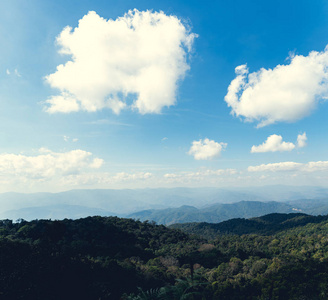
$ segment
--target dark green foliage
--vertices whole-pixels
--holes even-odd
[[[192,239],[182,232],[168,229],[163,226],[157,226],[153,224],[114,217],[105,218],[101,217],[90,217],[85,219],[60,221],[38,220],[28,222],[21,220],[17,224],[7,220],[0,221],[0,298],[7,299],[89,299],[117,299],[125,292],[136,290],[139,285],[145,288],[163,285],[168,278],[161,270],[157,271],[149,267],[141,272],[140,267],[146,262],[156,258],[155,252],[166,246],[170,252],[170,244],[180,244],[182,250],[185,244],[198,244],[201,239]]]
[[[271,214],[263,217],[247,220],[239,219],[219,224],[213,224],[217,234],[205,224],[188,224],[185,228],[196,228],[204,236],[211,236],[211,240],[189,235],[180,231],[151,223],[113,217],[90,217],[85,219],[56,221],[38,220],[27,222],[23,220],[14,223],[9,220],[0,221],[0,299],[10,300],[19,299],[47,300],[86,299],[120,299],[124,300],[159,299],[181,300],[228,299],[262,300],[267,299],[328,299],[328,223],[327,216],[314,217],[301,214]]]
[[[250,234],[271,235],[287,229],[303,226],[309,223],[319,223],[328,220],[328,216],[314,216],[298,213],[283,214],[273,213],[260,217],[248,219],[240,219],[242,218],[233,219],[219,223],[208,223],[204,222],[200,223],[193,223],[175,224],[168,226],[171,228],[179,229],[190,234],[196,234],[210,239],[222,234],[238,234],[236,235]]]

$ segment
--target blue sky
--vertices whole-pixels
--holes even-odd
[[[111,1],[12,1],[0,5],[0,129],[0,192],[12,191],[25,192],[50,191],[54,192],[76,188],[128,188],[194,186],[213,186],[222,187],[275,184],[306,185],[326,185],[328,174],[327,142],[328,52],[325,48],[328,43],[328,4],[324,1]]]

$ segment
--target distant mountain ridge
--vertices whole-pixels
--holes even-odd
[[[115,213],[100,209],[76,205],[54,205],[50,206],[32,207],[23,208],[15,210],[10,210],[1,214],[7,216],[6,219],[16,220],[21,219],[27,220],[44,219],[50,219],[54,220],[65,219],[76,219],[85,217],[90,216],[115,216]]]
[[[232,219],[218,223],[208,223],[204,222],[200,223],[193,223],[173,224],[168,227],[170,228],[179,229],[189,234],[195,234],[206,238],[213,239],[223,234],[235,234],[239,235],[248,234],[273,235],[283,231],[297,227],[301,227],[310,223],[317,224],[328,220],[328,215],[324,216],[315,216],[299,213],[279,214],[281,213],[274,213],[250,219],[238,218]]]
[[[60,219],[69,218],[73,219],[95,215],[110,215],[124,217],[138,213],[135,217],[143,219],[153,217],[155,210],[168,209],[167,213],[175,216],[160,220],[156,217],[159,223],[169,224],[178,220],[189,222],[196,221],[207,221],[216,222],[235,217],[250,217],[255,215],[247,213],[246,207],[240,209],[244,213],[234,214],[221,208],[220,213],[222,217],[220,219],[212,217],[213,205],[228,204],[244,201],[248,202],[253,201],[267,203],[271,201],[276,201],[287,204],[301,212],[312,214],[321,214],[328,213],[328,189],[320,187],[306,187],[282,186],[272,186],[241,188],[176,188],[130,189],[115,190],[111,189],[97,189],[73,190],[56,193],[34,193],[30,194],[18,193],[6,193],[0,194],[0,219],[17,219],[22,218],[27,220],[38,219]],[[261,208],[256,216],[262,214],[274,212],[291,212],[285,207],[286,209],[269,211]]]
[[[229,204],[216,204],[200,209],[190,206],[182,206],[178,208],[172,208],[157,210],[147,210],[128,215],[129,218],[139,219],[143,221],[147,220],[154,221],[159,224],[163,224],[168,225],[176,223],[201,222],[217,223],[234,218],[247,218],[260,216],[271,213],[289,213],[294,212],[293,207],[289,204],[271,201],[272,202],[246,201],[240,201],[240,202]]]

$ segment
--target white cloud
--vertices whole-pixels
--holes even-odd
[[[16,76],[21,77],[21,74],[17,71],[19,70],[15,69],[14,72]]]
[[[49,113],[57,113],[55,112],[67,113],[76,112],[80,110],[80,106],[76,98],[72,95],[66,92],[62,92],[60,95],[52,96],[46,101],[46,102],[51,105],[45,110]]]
[[[15,69],[13,72],[14,75],[18,77],[21,77],[21,75],[18,70],[19,69]],[[11,75],[13,73],[8,69],[6,69],[6,73],[7,75]]]
[[[187,54],[191,49],[195,35],[189,31],[176,16],[168,16],[162,12],[140,11],[136,9],[115,20],[105,20],[94,12],[90,12],[82,18],[77,28],[66,27],[57,38],[57,42],[60,48],[59,52],[64,55],[71,55],[71,60],[64,64],[58,66],[56,72],[45,77],[51,87],[59,89],[61,94],[50,97],[46,102],[46,111],[50,113],[61,112],[67,113],[81,110],[90,111],[96,111],[105,108],[110,108],[117,114],[128,105],[127,101],[133,99],[133,103],[129,105],[143,114],[148,113],[159,113],[163,107],[167,107],[175,104],[178,80],[183,78],[189,67],[187,60]]]
[[[186,172],[174,173],[170,173],[164,174],[164,178],[169,179],[183,178],[187,179],[196,179],[194,178],[200,179],[204,179],[211,176],[214,177],[216,176],[233,175],[238,173],[236,169],[221,169],[213,170],[207,169],[209,170],[203,170],[195,172]]]
[[[277,151],[283,152],[284,151],[290,151],[292,150],[296,147],[293,143],[289,142],[284,142],[282,136],[274,134],[267,138],[265,142],[258,146],[252,146],[251,151],[251,153],[276,152]]]
[[[209,160],[214,158],[220,156],[221,152],[228,145],[225,143],[220,143],[213,141],[215,140],[210,140],[207,138],[203,140],[201,139],[198,141],[193,141],[190,149],[188,153],[189,155],[193,155],[195,160]]]
[[[175,184],[178,186],[189,186],[193,187],[198,186],[207,186],[211,185],[215,186],[219,183],[230,182],[234,180],[238,177],[238,171],[235,169],[218,169],[216,170],[206,169],[202,170],[191,172],[193,171],[187,171],[171,173],[167,173],[163,175],[164,181],[169,184]]]
[[[147,179],[151,177],[152,177],[152,173],[148,172],[140,172],[132,174],[124,172],[119,172],[121,173],[117,173],[113,178],[113,180],[120,181],[128,181],[132,180]]]
[[[316,162],[301,163],[291,162],[284,162],[268,164],[264,164],[257,166],[249,166],[248,169],[249,172],[264,172],[269,171],[273,172],[286,171],[292,171],[309,172],[324,171],[328,171],[328,161],[318,161]]]
[[[65,142],[70,142],[68,141],[76,142],[79,140],[76,138],[70,138],[69,136],[65,136],[64,134],[63,138]]]
[[[281,163],[262,164],[258,166],[249,166],[248,169],[249,172],[254,172],[273,171],[291,171],[298,170],[304,165],[300,163],[290,162],[279,162]]]
[[[307,163],[304,167],[304,171],[311,172],[321,171],[325,171],[328,170],[328,161],[319,161],[315,162],[311,162]]]
[[[296,147],[301,148],[306,146],[307,137],[305,131],[303,134],[299,134],[297,137],[297,141],[296,146],[294,143],[288,142],[284,142],[282,136],[274,134],[269,136],[266,140],[265,142],[258,146],[252,146],[251,151],[251,153],[255,153],[274,152],[279,151],[281,152],[286,151],[290,151],[296,148]]]
[[[307,137],[305,131],[303,134],[299,134],[297,138],[297,144],[298,148],[302,148],[306,146],[307,145],[306,140],[307,142]]]
[[[71,186],[88,186],[92,185],[95,186],[100,185],[100,186],[112,184],[118,184],[130,182],[130,183],[143,181],[151,179],[153,176],[153,174],[149,172],[142,172],[132,173],[122,172],[113,174],[106,172],[102,172],[98,173],[88,173],[74,174],[66,176],[61,180],[61,184]]]
[[[249,73],[246,65],[239,66],[235,69],[237,77],[230,84],[225,100],[232,110],[232,114],[243,117],[248,121],[258,121],[258,127],[265,126],[277,122],[292,122],[300,119],[311,113],[321,99],[326,99],[328,95],[328,46],[323,52],[311,51],[308,56],[297,55],[290,57],[290,64],[286,65],[278,65],[273,69],[267,69],[261,68],[258,72]]]
[[[103,160],[96,158],[92,159],[92,153],[77,149],[67,152],[61,153],[53,152],[45,148],[40,148],[38,156],[29,156],[13,154],[0,154],[0,168],[1,176],[15,176],[28,179],[34,178],[37,179],[50,179],[55,176],[68,174],[77,173],[84,169],[97,169],[103,164]]]

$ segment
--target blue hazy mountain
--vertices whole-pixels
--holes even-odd
[[[193,214],[194,221],[201,219],[208,218],[212,208],[206,211],[213,204],[230,204],[243,201],[249,201],[267,202],[274,201],[283,202],[302,212],[317,214],[328,213],[328,189],[320,187],[265,186],[263,187],[235,188],[165,188],[143,189],[124,189],[120,190],[108,189],[97,189],[73,190],[56,193],[6,193],[0,194],[0,219],[8,218],[12,219],[21,218],[28,220],[39,218],[53,218],[60,219],[91,215],[109,215],[126,216],[146,210],[169,209],[169,214],[176,214],[178,219],[188,219],[179,215]],[[232,215],[220,208],[221,219],[225,219]],[[289,210],[277,211],[270,211],[264,210],[262,214],[274,212],[289,212]],[[141,212],[140,219],[146,217],[146,212]],[[197,212],[191,212],[196,209],[201,210],[201,215]]]
[[[157,210],[147,210],[128,215],[128,217],[145,221],[145,220],[154,221],[159,224],[164,224],[166,225],[178,223],[199,222],[217,223],[234,218],[247,218],[256,217],[271,213],[293,213],[295,209],[290,205],[285,203],[270,201],[271,202],[248,201],[242,201],[237,203],[227,204],[216,204],[200,209],[190,206],[182,206],[178,208],[172,208]]]

